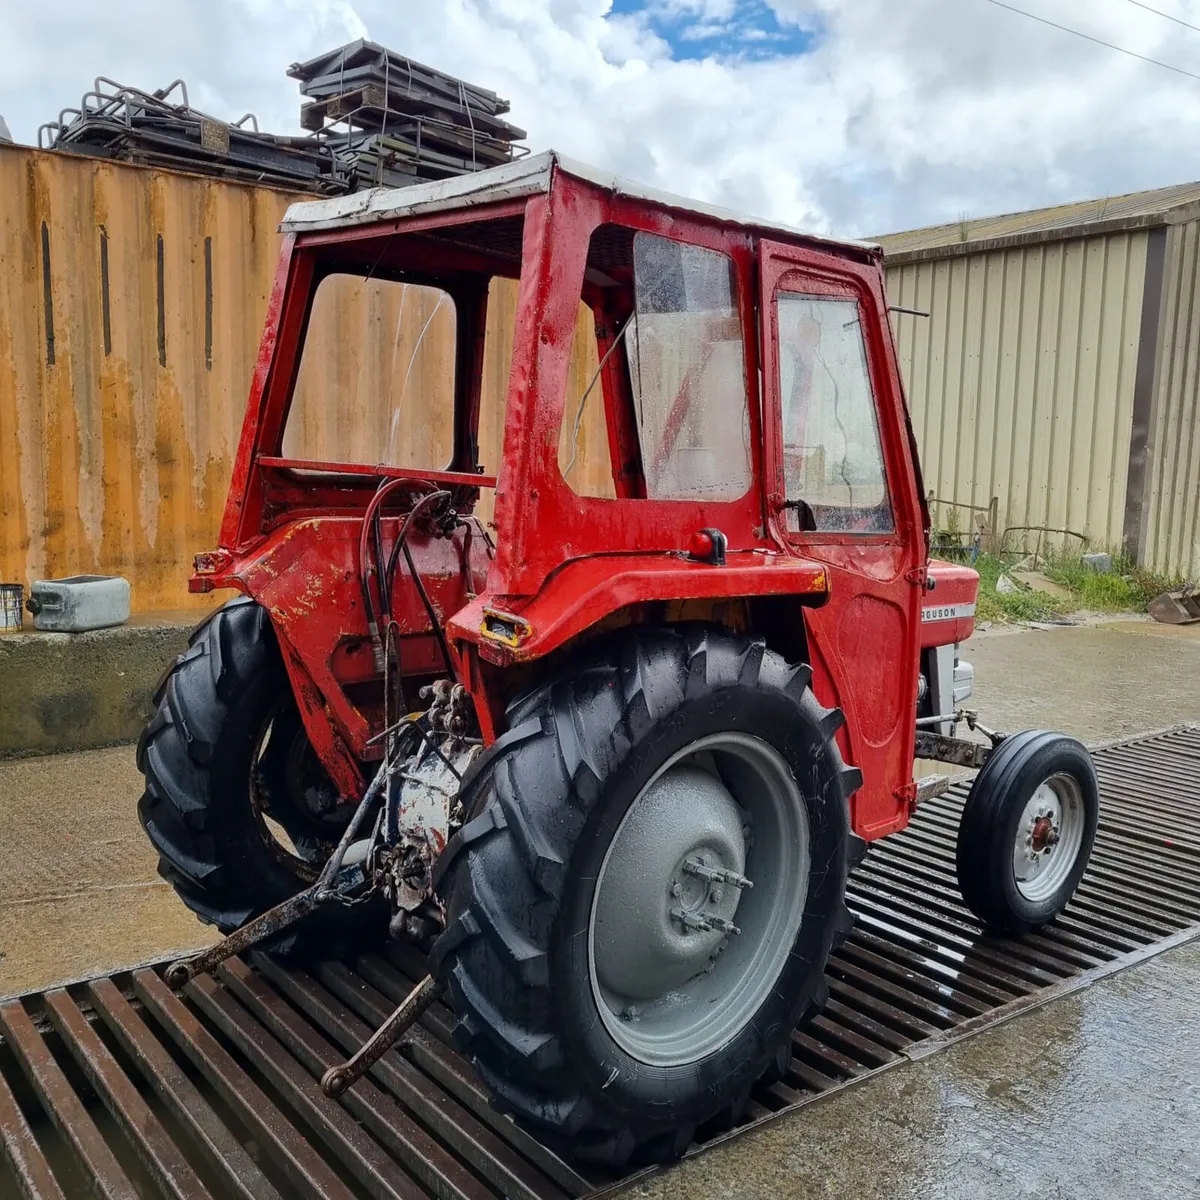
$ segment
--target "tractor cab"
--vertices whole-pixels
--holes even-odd
[[[384,719],[381,657],[389,628],[402,676],[420,687],[449,669],[472,693],[486,739],[498,735],[520,670],[616,623],[713,619],[764,636],[786,653],[812,661],[817,695],[850,715],[847,750],[867,777],[856,825],[875,835],[900,826],[907,810],[895,787],[912,776],[911,710],[918,688],[927,522],[891,340],[877,248],[807,235],[639,188],[551,153],[469,177],[292,206],[218,551],[198,556],[193,589],[234,585],[263,604],[282,643],[311,741],[343,796],[358,795]],[[944,627],[949,643],[969,634],[969,619]],[[412,519],[400,553],[390,549],[406,516]],[[412,507],[432,489],[445,495],[431,507]]]

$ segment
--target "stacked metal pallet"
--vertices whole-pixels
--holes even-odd
[[[466,173],[507,162],[527,151],[516,144],[526,133],[501,118],[510,105],[493,92],[422,65],[374,43],[360,40],[288,69],[308,100],[301,108],[301,124],[310,133],[296,136],[261,132],[252,113],[231,124],[192,108],[182,79],[152,93],[99,77],[77,107],[66,109],[38,130],[38,146],[164,168],[193,171],[234,180],[333,195],[371,186],[399,186]]]
[[[505,163],[526,151],[515,144],[527,134],[503,119],[510,105],[495,93],[433,69],[369,41],[360,40],[288,69],[288,75],[300,81],[301,91],[309,100],[301,106],[301,126],[328,140],[358,186],[403,186],[421,179],[438,179]]]
[[[158,167],[189,170],[235,180],[327,194],[346,192],[352,188],[353,170],[337,156],[324,139],[262,133],[251,113],[230,124],[192,108],[182,79],[151,93],[101,77],[75,108],[64,109],[56,120],[39,127],[38,146]]]

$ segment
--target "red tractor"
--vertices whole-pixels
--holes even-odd
[[[459,1019],[458,1037],[497,1103],[544,1138],[578,1156],[614,1162],[677,1155],[703,1123],[730,1119],[758,1079],[787,1071],[793,1030],[823,1004],[825,960],[850,930],[846,876],[871,841],[898,830],[946,777],[914,778],[914,757],[980,768],[962,817],[957,864],[964,899],[986,929],[1013,934],[1050,922],[1067,904],[1087,864],[1098,819],[1097,785],[1087,750],[1069,737],[1037,731],[975,742],[953,736],[972,678],[956,647],[973,630],[976,572],[929,558],[929,521],[896,359],[878,248],[816,237],[646,190],[549,153],[467,177],[292,206],[217,549],[197,555],[191,589],[241,592],[200,626],[164,680],[137,755],[147,783],[139,816],[183,902],[231,937],[166,973],[173,987],[254,942],[327,954],[372,931],[427,948],[431,973],[364,1049],[323,1083],[336,1096],[444,989]]]

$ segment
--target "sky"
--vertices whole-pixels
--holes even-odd
[[[286,66],[362,36],[506,96],[534,151],[552,148],[653,186],[825,233],[867,235],[1200,179],[1200,79],[1154,66],[1009,11],[990,0],[121,0],[0,0],[0,111],[17,141],[34,142],[38,125],[78,102],[98,74],[149,90],[183,77],[193,106],[228,120],[252,110],[265,130],[298,133],[299,91]],[[1161,15],[1132,0],[1011,0],[1012,6],[1200,76],[1200,0],[1153,0]]]

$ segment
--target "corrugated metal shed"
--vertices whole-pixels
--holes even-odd
[[[1045,208],[981,218],[964,218],[959,221],[886,235],[872,239],[881,245],[890,260],[924,251],[968,253],[987,248],[986,243],[999,239],[1051,240],[1077,232],[1092,235],[1104,232],[1111,225],[1125,231],[1179,220],[1179,210],[1194,205],[1200,207],[1200,181],[1121,195],[1079,201]]]
[[[1200,576],[1200,182],[1171,187],[882,236],[891,303],[929,313],[928,318],[895,314],[897,340],[928,487],[942,500],[982,505],[997,497],[1002,528],[1035,524],[1085,533],[1095,546],[1124,550],[1165,575]]]
[[[1081,530],[1103,545],[1119,545],[1123,536],[1125,498],[1123,482],[1128,464],[1147,234],[1139,231],[904,264],[887,270],[890,302],[930,313],[927,319],[899,313],[894,317],[901,363],[920,449],[926,487],[941,499],[985,507],[998,496],[1000,527],[1035,525]]]
[[[1144,471],[1130,483],[1141,487],[1137,534],[1141,561],[1161,572],[1200,579],[1200,327],[1200,221],[1190,221],[1166,230],[1164,279],[1156,313],[1158,330],[1154,358],[1153,397],[1145,415],[1146,454]]]

